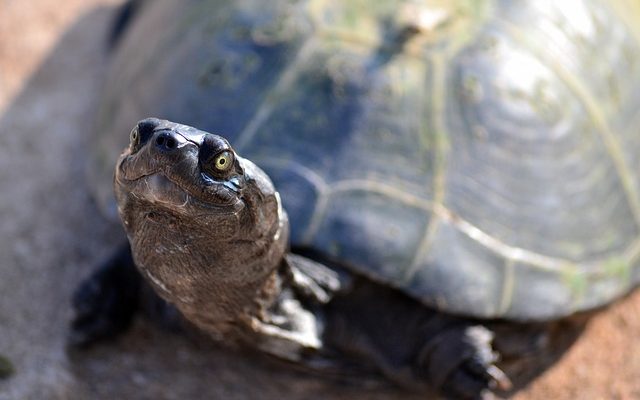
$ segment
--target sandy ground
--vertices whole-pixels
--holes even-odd
[[[83,178],[84,162],[83,150],[91,141],[91,117],[105,63],[103,37],[113,5],[120,0],[70,0],[63,2],[48,0],[0,0],[0,237],[0,353],[10,358],[17,372],[12,377],[0,382],[0,400],[51,399],[154,399],[345,398],[411,398],[388,390],[368,390],[356,387],[336,387],[316,378],[290,371],[272,363],[249,355],[220,349],[207,341],[164,333],[144,321],[138,321],[132,332],[114,344],[102,346],[82,355],[68,355],[63,348],[69,312],[68,301],[72,289],[99,259],[107,254],[118,239],[118,228],[106,224],[97,213]],[[580,339],[560,361],[513,398],[520,400],[539,399],[640,399],[640,293],[636,293],[596,316]]]

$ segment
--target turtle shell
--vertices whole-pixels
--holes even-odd
[[[109,75],[97,128],[100,133],[93,172],[101,199],[110,198],[112,165],[136,121],[149,115],[169,119],[227,136],[240,155],[252,159],[272,177],[291,219],[291,245],[313,248],[378,281],[389,284],[442,311],[475,317],[544,320],[603,305],[629,291],[640,279],[640,81],[640,8],[620,1],[411,1],[371,0],[325,1],[193,0],[186,2],[158,0],[146,4],[120,44]]]

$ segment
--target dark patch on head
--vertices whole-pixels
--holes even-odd
[[[130,135],[130,145],[131,153],[135,153],[143,146],[144,146],[153,135],[156,129],[161,123],[161,121],[155,118],[148,118],[137,122],[139,123],[135,126]]]
[[[156,128],[160,125],[160,121],[156,118],[149,118],[139,121],[137,127],[141,142],[144,143],[150,138]]]

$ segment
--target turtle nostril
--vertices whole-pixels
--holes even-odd
[[[177,140],[168,133],[162,133],[158,135],[155,141],[156,147],[164,151],[171,151],[176,149],[178,144]]]

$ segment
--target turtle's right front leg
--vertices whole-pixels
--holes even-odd
[[[74,347],[83,347],[100,340],[113,337],[125,331],[129,326],[139,306],[142,280],[140,275],[135,266],[128,243],[119,248],[104,264],[89,277],[83,281],[75,291],[72,300],[73,315],[68,343]]]

